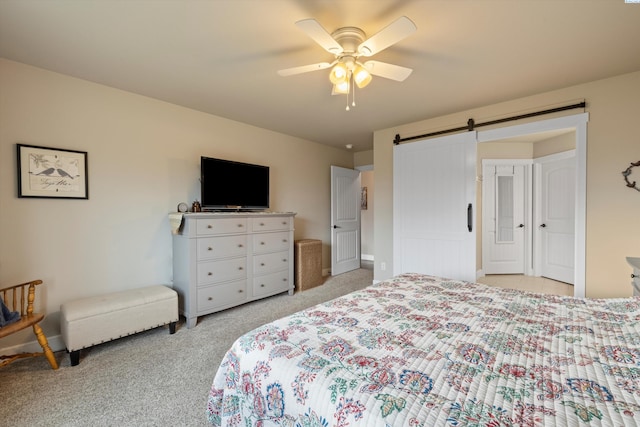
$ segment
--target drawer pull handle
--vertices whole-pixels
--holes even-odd
[[[283,225],[287,225],[287,222],[285,221],[282,222]]]
[[[260,223],[260,226],[264,226],[265,224],[264,223]]]
[[[237,293],[243,293],[243,290],[241,289],[237,291],[239,292]]]
[[[207,247],[209,248],[206,250],[211,251],[213,250],[212,247]]]
[[[265,284],[262,284],[259,286],[264,287],[265,287]]]
[[[265,266],[265,263],[262,263],[259,265],[264,266]]]
[[[238,224],[237,227],[241,228],[244,226],[242,224]]]
[[[282,259],[283,262],[287,262],[287,259]]]
[[[282,281],[285,282],[287,281],[287,278],[283,278]]]
[[[241,248],[243,247],[243,244],[238,244],[238,247]]]
[[[213,228],[214,227],[210,224],[208,224],[207,227],[209,229]]]
[[[259,244],[264,245],[265,245],[265,242],[262,242]]]
[[[239,269],[237,270],[243,270],[243,267],[241,266],[237,268]]]
[[[212,272],[208,272],[208,276],[211,276],[212,274]]]
[[[287,239],[285,239],[281,240],[285,243],[287,242]]]
[[[214,299],[210,296],[209,298],[208,296],[208,300],[211,301]]]

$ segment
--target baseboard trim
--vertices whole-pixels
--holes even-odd
[[[30,353],[41,352],[42,350],[36,339],[28,342],[0,349],[0,354],[5,355],[9,355],[23,353]],[[59,351],[66,350],[66,347],[63,340],[61,335],[56,335],[52,336],[48,336],[47,340],[51,349],[55,352]]]
[[[374,255],[365,254],[361,254],[361,260],[370,261],[374,261]]]

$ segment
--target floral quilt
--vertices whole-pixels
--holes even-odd
[[[416,274],[405,274],[265,325],[239,338],[227,353],[214,378],[207,405],[207,418],[215,426],[290,426],[294,427],[371,426],[640,426],[640,299],[585,299],[530,293]]]

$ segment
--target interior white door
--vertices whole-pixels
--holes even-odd
[[[331,237],[331,274],[336,275],[360,268],[360,237],[360,171],[349,169],[331,165],[331,222],[332,226]]]
[[[525,274],[525,231],[526,225],[525,204],[526,184],[525,165],[505,164],[492,164],[483,166],[483,240],[483,250],[482,254],[483,270],[485,274]]]
[[[393,269],[394,275],[407,272],[413,272],[471,281],[475,281],[476,275],[475,192],[476,162],[476,131],[404,144],[394,146],[393,172],[394,218],[394,258]]]
[[[540,172],[540,212],[537,223],[540,242],[540,275],[556,280],[572,284],[574,283],[575,213],[575,191],[576,187],[575,156],[556,160],[542,161],[539,168]]]

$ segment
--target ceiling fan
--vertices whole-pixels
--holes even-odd
[[[331,33],[327,32],[315,19],[306,19],[295,22],[296,26],[328,52],[335,56],[335,60],[331,62],[323,62],[279,70],[278,74],[282,76],[290,76],[308,72],[332,68],[329,77],[333,85],[332,94],[349,94],[355,84],[359,88],[363,88],[371,82],[373,75],[397,81],[403,81],[411,74],[412,69],[374,60],[362,62],[361,58],[366,58],[374,55],[405,38],[416,31],[417,27],[408,17],[402,16],[366,40],[366,34],[358,27],[346,27],[340,28]]]

